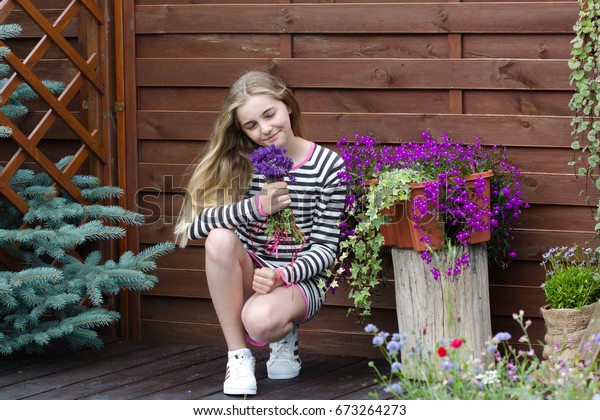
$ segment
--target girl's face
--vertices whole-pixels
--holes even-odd
[[[287,143],[295,138],[291,127],[290,116],[290,111],[284,102],[263,94],[249,96],[245,103],[237,108],[235,116],[244,133],[252,140],[260,146],[264,147],[274,144],[280,147],[285,147]]]

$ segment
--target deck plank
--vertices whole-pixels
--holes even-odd
[[[75,400],[79,399],[98,400],[190,400],[199,399],[222,400],[238,400],[243,397],[224,395],[222,391],[226,362],[226,349],[219,347],[137,341],[113,340],[107,342],[102,349],[73,351],[67,348],[55,350],[46,355],[16,355],[0,359],[0,400],[30,399],[39,400]],[[267,378],[266,365],[268,349],[252,349],[257,360],[256,371],[258,394],[246,398],[260,400],[321,399],[368,399],[371,391],[379,388],[374,384],[375,372],[368,366],[369,358],[357,356],[335,356],[301,352],[303,365],[301,373],[297,378],[286,380],[272,380]],[[380,366],[382,361],[376,361]]]
[[[123,393],[127,397],[126,389],[133,384],[146,380],[155,381],[157,376],[173,371],[192,367],[200,361],[207,361],[217,357],[213,348],[193,348],[170,345],[162,349],[160,353],[155,352],[143,354],[137,354],[137,364],[130,367],[124,366],[119,358],[114,360],[115,365],[109,368],[106,372],[92,378],[33,396],[32,399],[64,399],[73,400],[93,396],[100,393],[107,392]]]

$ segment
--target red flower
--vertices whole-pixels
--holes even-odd
[[[450,344],[451,347],[454,348],[459,348],[463,343],[462,339],[458,338],[455,338]]]
[[[447,355],[447,350],[442,346],[441,348],[440,346],[437,352],[439,357],[443,357]]]

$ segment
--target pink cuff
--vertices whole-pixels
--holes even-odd
[[[286,286],[289,286],[290,284],[290,282],[285,278],[284,271],[280,268],[276,268],[277,272],[278,272],[278,276],[282,279]]]
[[[259,197],[259,195],[255,195],[256,199],[258,211],[260,215],[265,217],[269,215],[265,212],[265,211],[261,204]]]

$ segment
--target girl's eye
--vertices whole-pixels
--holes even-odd
[[[275,114],[274,111],[273,113],[269,113],[265,115],[265,118],[270,119],[268,118],[272,118]]]

